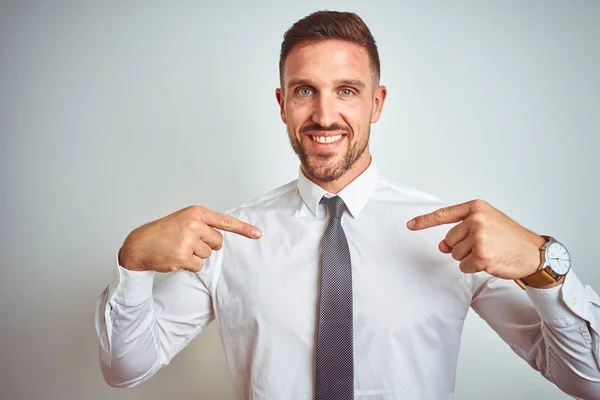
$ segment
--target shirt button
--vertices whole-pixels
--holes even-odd
[[[575,297],[571,297],[570,302],[572,306],[575,306],[577,303],[577,298]]]
[[[116,281],[115,279],[112,283],[114,287],[117,287],[118,283],[117,279]]]

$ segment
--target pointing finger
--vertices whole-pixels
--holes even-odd
[[[468,216],[470,212],[470,202],[446,207],[438,209],[433,212],[415,217],[407,223],[407,227],[412,230],[418,230],[425,229],[445,224],[460,222]]]
[[[256,239],[260,238],[262,236],[262,232],[257,227],[241,221],[229,215],[212,212],[208,212],[202,216],[203,222],[212,227],[222,230],[227,231],[245,236],[249,238]]]

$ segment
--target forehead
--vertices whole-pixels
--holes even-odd
[[[358,79],[368,82],[371,74],[368,52],[357,44],[341,40],[326,40],[314,43],[295,46],[288,55],[284,64],[283,85],[293,79],[304,79],[324,83],[348,79]]]

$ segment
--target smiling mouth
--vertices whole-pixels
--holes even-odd
[[[343,135],[322,136],[310,135],[308,136],[314,141],[318,143],[332,143],[337,141],[341,139]]]

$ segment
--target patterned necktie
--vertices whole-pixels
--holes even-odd
[[[341,198],[336,196],[331,198],[322,198],[321,203],[327,205],[330,218],[322,243],[322,252],[320,298],[317,335],[316,356],[315,400],[345,400],[354,399],[353,335],[353,320],[352,275],[350,254],[346,237],[341,224],[341,220],[345,205]]]

